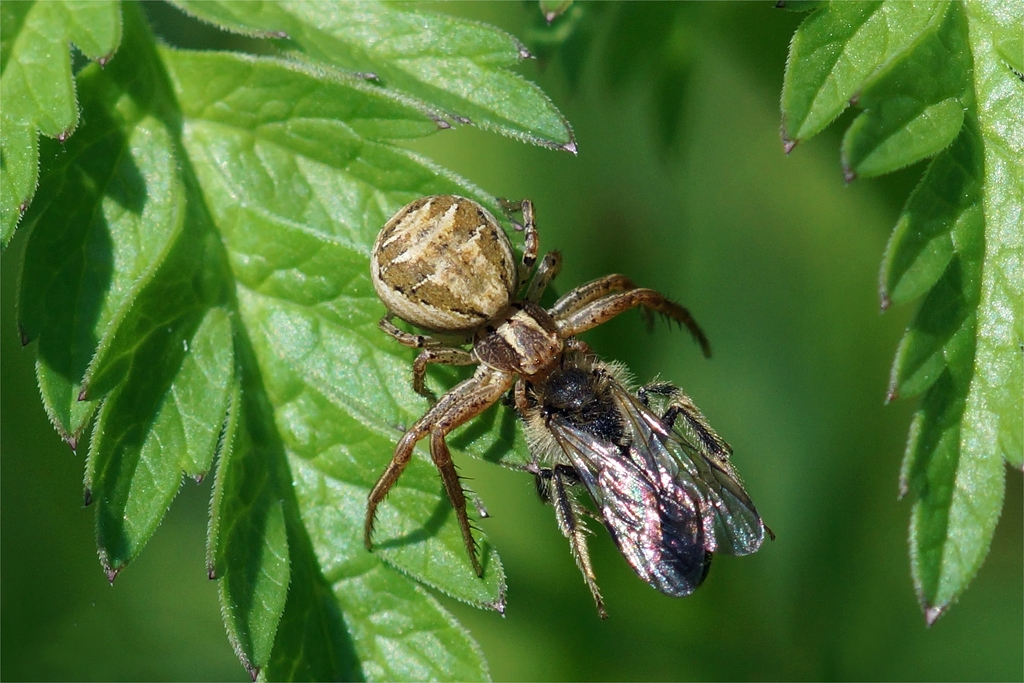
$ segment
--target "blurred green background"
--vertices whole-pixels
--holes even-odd
[[[600,528],[592,540],[594,563],[611,618],[601,623],[549,509],[538,504],[530,477],[473,460],[460,465],[493,514],[482,526],[500,551],[508,574],[509,602],[505,618],[442,598],[479,641],[498,680],[673,680],[712,679],[1024,680],[1024,587],[1021,473],[1008,470],[1006,505],[987,561],[962,599],[932,629],[926,629],[910,581],[906,541],[909,505],[896,499],[898,473],[912,404],[883,405],[889,366],[910,308],[879,314],[876,278],[883,248],[903,202],[923,171],[923,164],[877,180],[844,185],[838,162],[839,138],[851,115],[785,157],[779,138],[779,97],[788,42],[802,15],[746,3],[590,5],[544,29],[535,3],[458,4],[443,8],[494,23],[522,38],[535,50],[573,28],[569,41],[522,70],[546,90],[574,126],[580,155],[537,149],[464,126],[417,143],[414,148],[498,195],[535,200],[542,246],[565,252],[560,291],[609,272],[622,272],[687,304],[709,335],[716,355],[706,362],[686,335],[662,325],[647,335],[638,316],[627,315],[589,334],[586,340],[604,356],[625,361],[644,382],[657,375],[684,387],[735,450],[734,461],[777,540],[749,558],[717,557],[707,583],[689,599],[668,599],[637,579]],[[209,484],[185,483],[164,524],[140,558],[109,587],[95,554],[92,512],[82,507],[83,453],[72,454],[48,425],[33,378],[33,351],[19,349],[14,305],[23,235],[18,236],[2,260],[0,551],[0,658],[3,680],[246,679],[221,625],[215,584],[205,578],[204,551]],[[172,43],[194,45],[198,29],[171,9],[150,7],[156,30]]]

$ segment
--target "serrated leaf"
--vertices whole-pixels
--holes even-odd
[[[87,125],[62,150],[53,140],[44,143],[44,156],[59,162],[42,177],[38,198],[26,221],[34,227],[26,248],[20,296],[19,316],[23,342],[38,339],[37,375],[46,411],[63,437],[74,445],[92,415],[96,401],[80,401],[86,372],[99,350],[109,345],[137,298],[168,255],[184,224],[184,188],[177,173],[175,149],[166,125],[149,114],[151,93],[144,80],[133,80],[139,64],[132,69],[113,64],[103,74],[94,66],[80,76]],[[123,89],[116,79],[129,79]]]
[[[0,100],[4,101],[0,122],[3,128],[2,147],[3,162],[0,174],[0,243],[6,246],[34,193],[38,170],[37,133],[65,140],[77,127],[78,117],[74,80],[72,76],[69,43],[74,43],[88,58],[108,60],[121,42],[121,21],[119,3],[111,1],[77,2],[66,1],[28,2],[5,2],[2,12],[2,74],[0,78]]]
[[[910,539],[912,576],[929,625],[962,593],[984,560],[1003,504],[1004,460],[1019,467],[1024,456],[1024,400],[1021,343],[1024,338],[1024,234],[1021,230],[1024,192],[1024,85],[1001,55],[1007,43],[1006,17],[1024,16],[1024,2],[1011,3],[851,3],[833,3],[807,19],[794,39],[784,94],[784,136],[793,141],[816,131],[845,107],[844,99],[854,92],[862,93],[856,104],[866,110],[853,122],[844,139],[844,161],[849,176],[884,173],[937,153],[903,211],[886,251],[881,276],[882,305],[925,297],[898,348],[888,397],[923,395],[911,426],[899,486],[913,501]],[[885,38],[873,57],[865,46]]]
[[[290,580],[290,557],[285,508],[286,482],[281,480],[281,444],[260,420],[268,418],[267,407],[259,398],[253,379],[247,379],[242,390],[234,389],[231,416],[225,435],[226,442],[217,471],[208,550],[209,573],[219,581],[222,610],[229,637],[240,659],[255,680],[257,673],[269,662],[278,626],[285,608]]]
[[[195,476],[207,472],[217,446],[227,409],[229,380],[233,370],[230,327],[226,312],[217,308],[187,313],[172,321],[165,334],[150,334],[133,355],[133,366],[127,377],[102,403],[88,456],[86,486],[96,507],[98,544],[101,561],[111,579],[138,554],[155,531],[178,490],[183,473]]]
[[[968,90],[969,66],[963,59],[968,43],[966,23],[954,6],[949,11],[942,4],[935,9],[935,19],[929,22],[929,29],[916,36],[913,44],[880,67],[863,85],[857,105],[864,110],[848,129],[843,142],[843,165],[847,178],[857,175],[869,177],[887,173],[932,156],[944,149],[957,137],[963,125],[966,103],[962,99]]]
[[[538,87],[508,69],[527,55],[524,47],[513,37],[497,29],[478,23],[431,13],[410,6],[406,11],[382,3],[370,2],[325,4],[321,3],[281,2],[256,4],[179,0],[176,4],[189,13],[226,29],[255,36],[284,38],[308,58],[321,65],[372,76],[390,90],[409,95],[430,107],[437,117],[454,122],[466,122],[535,144],[575,151],[575,141],[567,122]]]
[[[844,111],[872,74],[906,51],[911,51],[921,36],[932,31],[944,15],[942,2],[835,2],[816,10],[802,23],[791,44],[783,88],[783,137],[790,145],[817,134]]]
[[[484,581],[473,574],[433,466],[420,461],[411,466],[383,510],[379,527],[384,542],[411,532],[413,537],[371,555],[363,549],[360,530],[366,495],[400,435],[399,424],[410,424],[426,407],[411,390],[408,354],[375,328],[383,309],[368,279],[368,249],[380,225],[409,198],[433,192],[458,192],[494,201],[465,183],[443,175],[421,159],[384,141],[394,128],[395,137],[407,136],[412,121],[431,121],[424,114],[356,81],[315,87],[314,77],[301,67],[274,60],[164,50],[163,55],[185,116],[182,138],[212,212],[212,220],[224,238],[236,282],[240,323],[247,332],[284,448],[300,457],[291,457],[293,482],[302,516],[319,563],[332,585],[342,578],[337,567],[372,567],[384,561],[451,595],[481,606],[500,607],[505,585],[497,556],[490,551]],[[298,117],[303,135],[295,135],[287,113],[331,109],[331,116]],[[262,111],[283,112],[279,126],[249,114],[258,105]],[[372,118],[375,141],[359,136],[356,128]],[[368,627],[346,613],[349,630]],[[435,528],[431,518],[440,512],[442,523]],[[192,74],[186,85],[178,73]],[[275,82],[272,91],[257,84]],[[285,101],[267,100],[277,92]],[[208,70],[210,78],[193,77]],[[368,656],[355,641],[360,657]]]
[[[219,451],[209,532],[208,571],[218,581],[226,628],[240,659],[254,677],[320,679],[379,677],[484,678],[488,672],[476,644],[414,579],[474,605],[502,609],[505,579],[499,558],[480,533],[484,578],[474,575],[433,464],[419,454],[381,510],[378,553],[366,552],[359,531],[367,494],[403,429],[426,410],[426,402],[411,390],[411,354],[375,327],[384,310],[367,277],[369,247],[386,217],[422,194],[458,192],[499,210],[495,198],[393,143],[437,131],[436,102],[432,106],[322,65],[226,53],[185,52],[157,46],[136,4],[125,4],[124,59],[80,72],[84,124],[65,149],[43,142],[46,171],[31,217],[20,312],[25,340],[38,339],[41,390],[56,425],[74,442],[101,401],[87,463],[87,485],[96,510],[101,559],[110,577],[139,555],[186,475],[202,477]],[[450,436],[453,448],[499,462],[522,462],[526,450],[511,411],[496,407]],[[463,27],[478,38],[465,44],[470,66],[501,71],[506,55],[486,41],[515,42],[486,26],[437,18],[439,27]],[[459,379],[452,369],[433,369],[427,381],[441,392]],[[399,622],[389,613],[397,604],[407,611]],[[516,101],[494,105],[515,115]],[[16,56],[5,41],[5,65]],[[417,35],[418,49],[432,49]]]
[[[432,597],[423,589],[382,567],[377,567],[359,575],[345,578],[336,584],[335,592],[345,612],[353,617],[352,634],[357,647],[363,654],[364,672],[368,680],[462,680],[467,681],[490,680],[490,674],[479,647],[464,628]]]

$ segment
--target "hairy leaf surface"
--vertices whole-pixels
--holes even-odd
[[[107,61],[118,47],[121,37],[120,4],[112,0],[77,2],[76,1],[6,2],[0,9],[0,97],[4,105],[0,117],[3,165],[0,169],[0,244],[6,246],[35,193],[39,166],[38,134],[64,140],[74,132],[79,120],[69,43],[73,44],[89,59]]]
[[[369,281],[369,247],[388,216],[414,198],[435,192],[475,197],[500,214],[495,198],[394,143],[439,131],[437,111],[472,99],[444,99],[484,73],[504,75],[507,91],[482,93],[494,129],[556,146],[572,141],[563,120],[534,86],[504,70],[519,57],[515,39],[482,25],[425,14],[435,31],[403,42],[414,14],[380,7],[339,5],[334,14],[363,22],[359,40],[393,46],[373,58],[405,74],[418,53],[423,74],[452,35],[458,47],[428,87],[406,74],[415,97],[321,65],[234,53],[192,52],[157,46],[137,5],[124,5],[124,45],[106,67],[88,66],[77,77],[83,122],[64,146],[44,140],[41,185],[31,208],[19,313],[23,339],[37,344],[40,392],[54,425],[73,446],[93,426],[86,466],[86,500],[96,508],[99,555],[110,580],[135,559],[157,528],[186,475],[198,479],[215,470],[206,570],[218,583],[228,637],[250,675],[294,679],[486,679],[489,674],[478,646],[424,586],[484,608],[503,610],[505,583],[499,556],[479,532],[484,578],[472,572],[452,510],[429,457],[418,455],[380,511],[374,554],[364,550],[361,533],[366,497],[401,434],[428,406],[411,388],[411,354],[375,327],[384,310]],[[521,461],[525,448],[511,412],[499,406],[451,436],[452,448],[494,461]],[[5,78],[23,54],[4,29]],[[441,392],[457,380],[457,373],[442,368],[428,379]],[[316,58],[342,60],[339,45],[328,41]],[[12,20],[13,31],[30,21],[32,9]],[[310,7],[266,7],[301,15]]]
[[[1013,69],[1018,41],[1024,4],[1019,2],[833,3],[810,14],[794,38],[783,91],[784,137],[787,147],[821,130],[853,100],[862,111],[843,137],[843,164],[847,178],[885,173],[926,158],[933,158],[901,214],[882,261],[881,305],[924,298],[898,349],[888,397],[922,396],[912,421],[899,489],[912,500],[910,544],[912,575],[927,622],[932,623],[962,593],[984,560],[1002,507],[1005,462],[1021,468],[1023,442],[1021,341],[1024,335],[1024,233],[1021,229],[1024,194],[1024,84]]]
[[[281,39],[283,49],[297,49],[300,55],[318,64],[361,75],[391,90],[415,98],[429,107],[433,117],[450,123],[470,123],[531,143],[575,151],[575,142],[567,122],[540,89],[508,69],[529,55],[522,43],[498,29],[474,22],[421,11],[403,11],[394,6],[376,2],[326,4],[298,2],[249,3],[176,0],[176,5],[196,16],[231,31]]]

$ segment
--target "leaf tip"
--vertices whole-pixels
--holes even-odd
[[[56,138],[59,143],[64,144],[71,135],[74,130],[68,129],[69,130],[62,131],[58,134]]]
[[[575,140],[571,140],[560,147],[562,150],[570,152],[574,155],[578,155],[578,148]]]
[[[256,681],[260,672],[260,667],[253,665],[244,653],[238,652],[240,660],[250,677],[252,681]]]
[[[91,505],[92,501],[93,501],[92,492],[90,488],[85,488],[83,498],[83,507],[87,507]]]
[[[200,484],[204,481],[206,474],[205,472],[201,472],[194,475],[193,474],[193,478],[196,484]]]
[[[842,167],[844,180],[848,184],[852,183],[857,177],[857,173],[850,167],[844,162]]]
[[[96,62],[102,70],[105,67],[113,57],[113,53],[109,53],[96,59]]]
[[[887,311],[890,306],[892,302],[890,297],[885,287],[884,286],[880,288],[879,295],[880,311],[883,312]]]
[[[216,569],[212,562],[207,562],[207,575],[209,580],[213,581],[219,579],[217,574]]]
[[[507,603],[504,584],[502,586],[496,601],[482,603],[482,606],[487,609],[493,610],[503,617],[506,617],[506,607]]]
[[[856,106],[858,105],[861,94],[858,92],[850,97],[849,102],[850,106]]]
[[[104,569],[107,579],[111,586],[112,586],[116,578],[126,565],[122,563],[116,566],[108,565],[105,558],[103,562],[104,566]]]
[[[29,344],[31,340],[23,326],[19,323],[18,328],[19,339],[22,346],[23,347]]]
[[[78,401],[81,402],[89,400],[88,387],[83,386],[78,395],[77,398]]]
[[[550,25],[560,14],[556,11],[552,10],[545,13],[544,16],[547,24]]]
[[[887,405],[898,399],[900,396],[898,388],[894,382],[890,386],[887,391],[885,400],[885,404]]]
[[[518,47],[518,52],[520,59],[524,60],[529,59],[533,59],[534,55],[523,45],[521,43]],[[550,24],[554,17],[557,17],[557,13],[550,19],[548,19],[548,23]]]
[[[799,140],[795,139],[791,139],[786,136],[785,132],[782,132],[782,138],[783,150],[786,155],[789,155],[796,146]]]
[[[946,606],[929,606],[924,608],[924,613],[926,626],[930,628],[946,610]]]
[[[19,213],[22,217],[26,213],[30,204],[30,200],[27,198],[21,202],[18,207]]]
[[[77,435],[64,435],[64,440],[67,444],[73,453],[77,453],[78,439]]]

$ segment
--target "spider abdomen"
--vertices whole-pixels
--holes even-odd
[[[414,325],[433,331],[456,332],[476,329],[505,309],[513,298],[518,282],[517,263],[510,241],[493,216],[475,201],[452,195],[429,196],[412,202],[390,219],[378,236],[371,253],[371,278],[379,296],[391,312]]]

